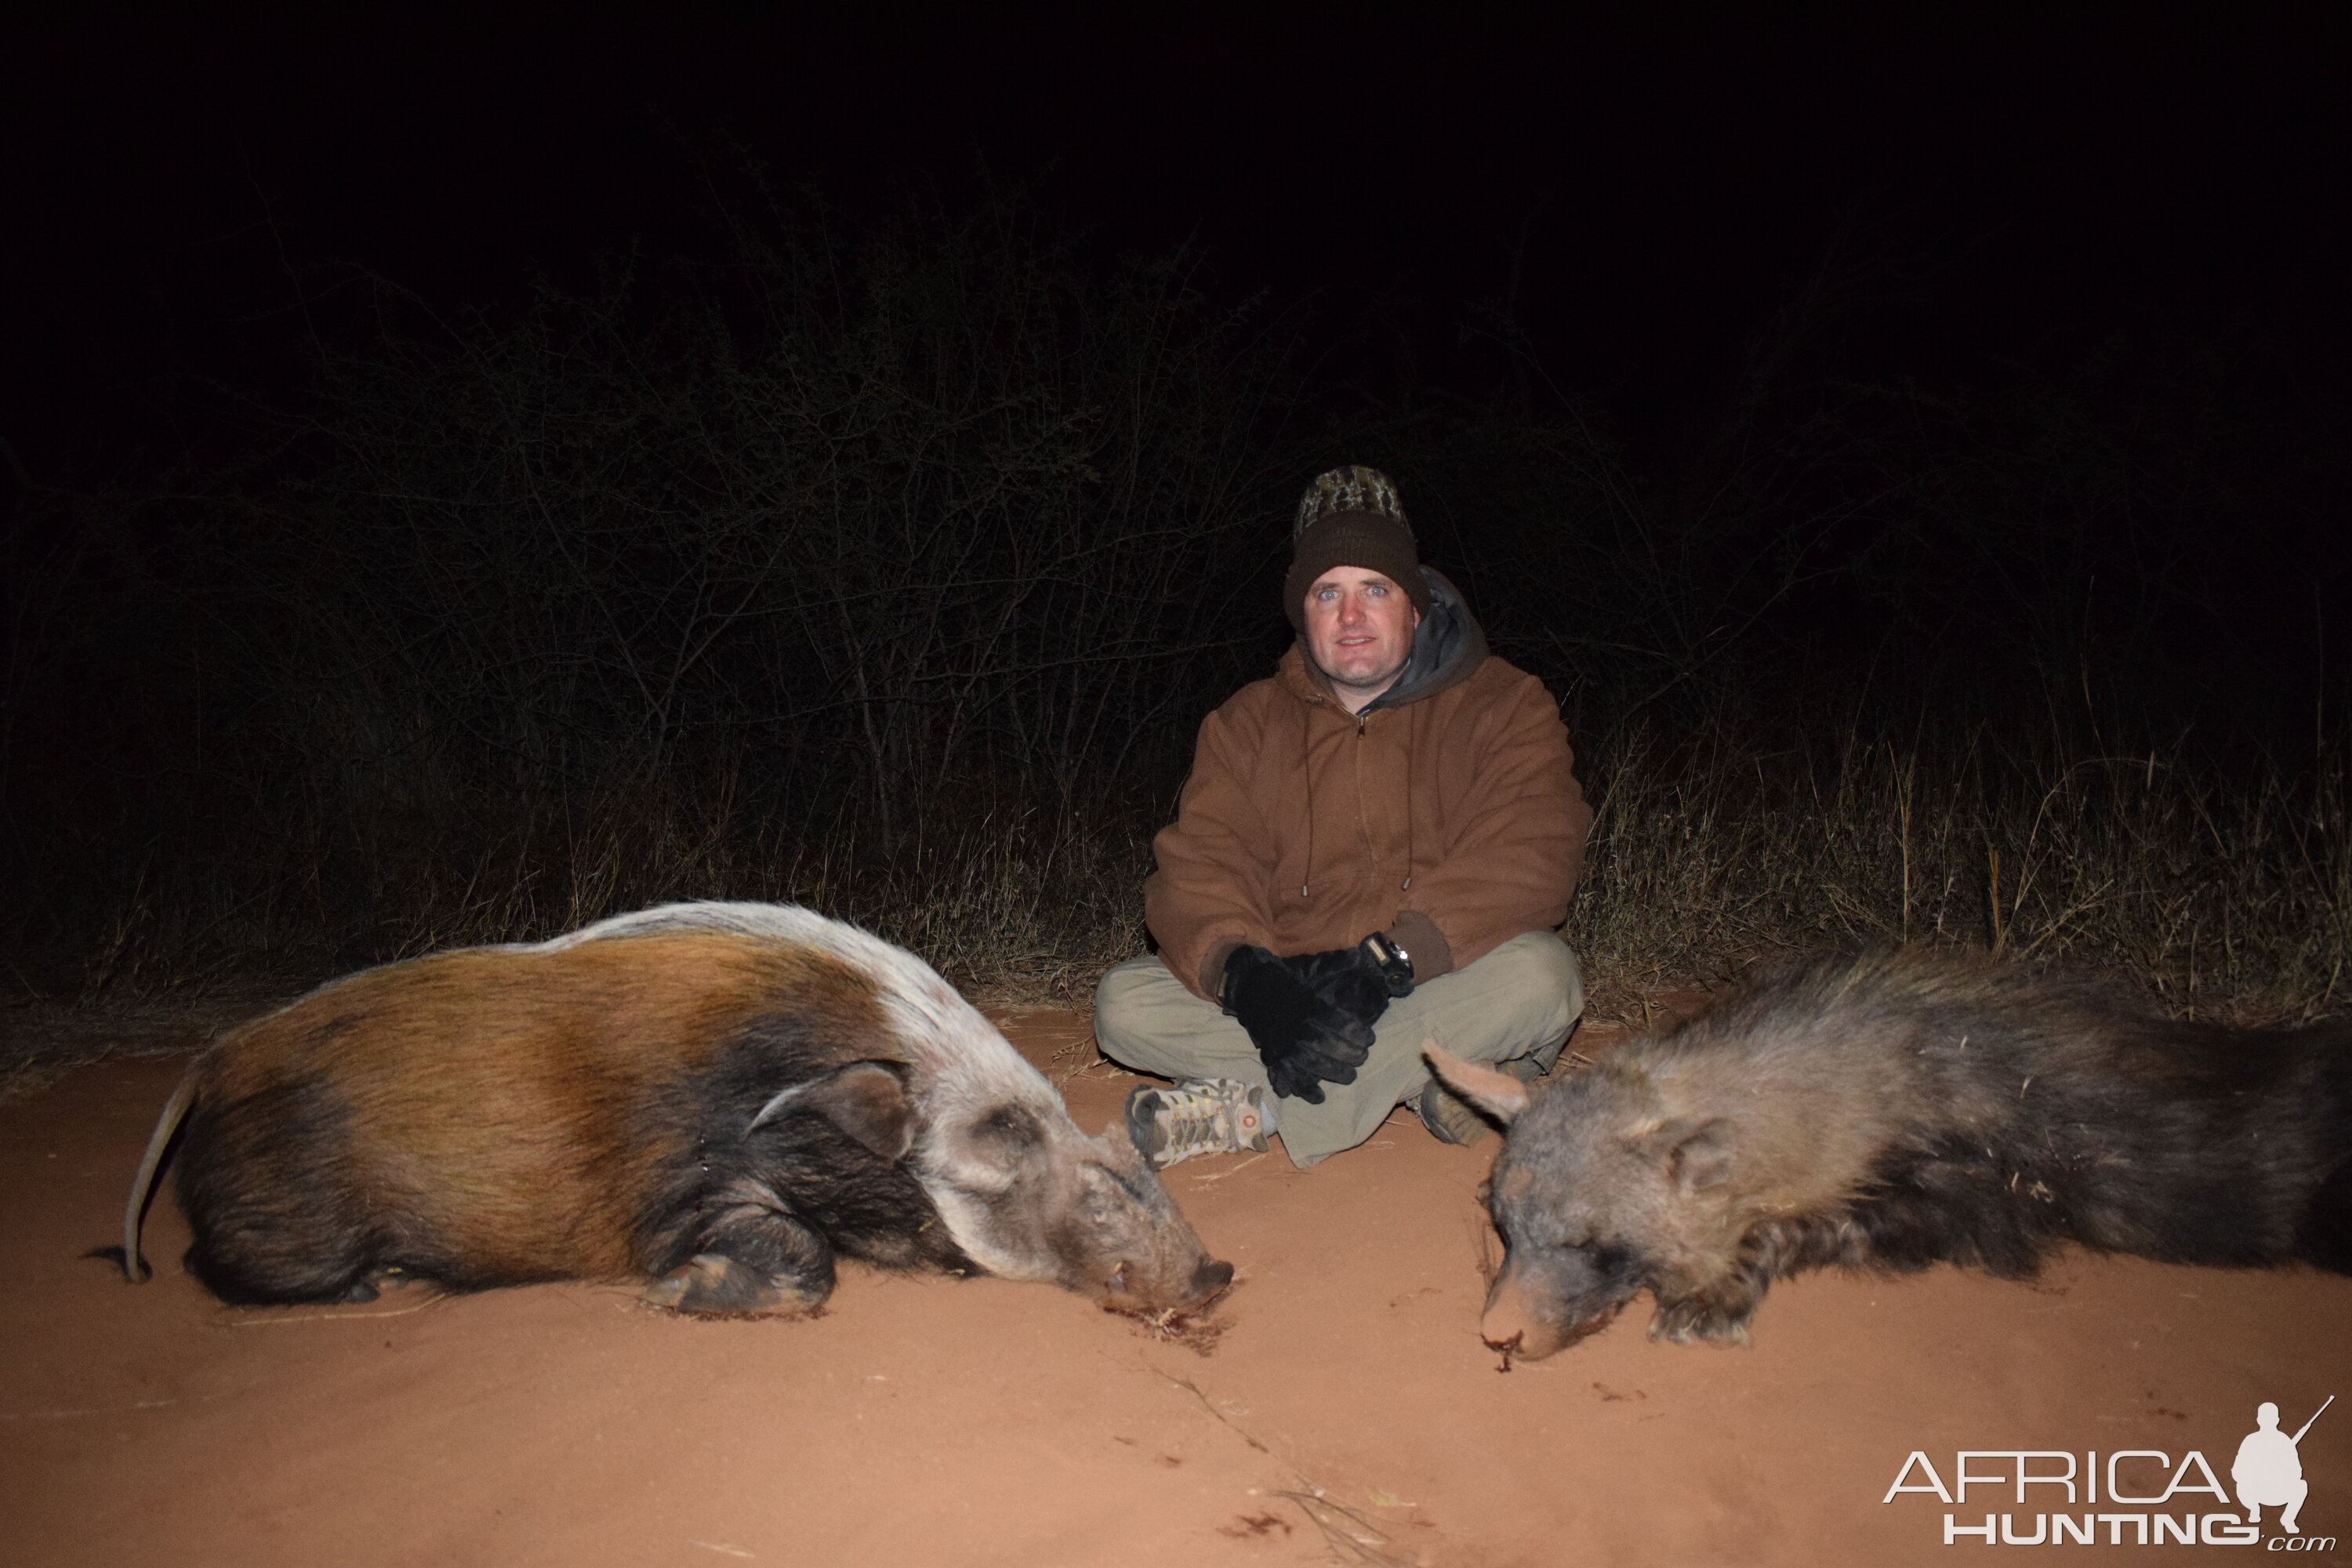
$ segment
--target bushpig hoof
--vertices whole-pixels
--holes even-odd
[[[345,1289],[340,1299],[342,1302],[354,1304],[373,1302],[379,1300],[385,1289],[401,1290],[418,1281],[418,1277],[411,1274],[399,1264],[383,1266],[355,1279]]]
[[[691,1314],[805,1315],[822,1307],[826,1292],[811,1290],[798,1282],[765,1274],[722,1254],[704,1253],[647,1287],[643,1297],[649,1304]]]

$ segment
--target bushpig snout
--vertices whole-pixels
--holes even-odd
[[[1063,1164],[1074,1179],[1056,1218],[1047,1226],[1046,1247],[1060,1258],[1060,1280],[1118,1310],[1150,1312],[1201,1307],[1231,1285],[1234,1268],[1211,1257],[1154,1171],[1135,1149],[1123,1127],[1115,1127],[1098,1138],[1083,1140],[1060,1155],[1037,1154]]]
[[[1124,1265],[1113,1274],[1102,1294],[1105,1306],[1117,1310],[1131,1312],[1153,1312],[1169,1310],[1192,1310],[1207,1306],[1231,1285],[1234,1272],[1233,1264],[1202,1256],[1188,1274],[1154,1283],[1139,1271],[1131,1270]]]
[[[1202,1306],[1230,1286],[1234,1271],[1231,1263],[1205,1258],[1193,1273],[1184,1306]]]

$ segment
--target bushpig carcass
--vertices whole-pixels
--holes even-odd
[[[192,1067],[163,1112],[135,1181],[124,1226],[125,1272],[141,1279],[140,1220],[177,1130],[177,1189],[194,1234],[186,1265],[229,1303],[368,1300],[388,1275],[412,1276],[457,1292],[566,1279],[643,1280],[654,1303],[704,1313],[811,1311],[830,1294],[837,1253],[890,1268],[926,1267],[1056,1283],[1122,1310],[1200,1307],[1230,1283],[1232,1266],[1213,1260],[1124,1132],[1084,1136],[1046,1079],[927,964],[867,933],[797,907],[705,901],[647,909],[541,943],[449,951],[339,979],[217,1039]]]
[[[1742,1342],[1771,1279],[1831,1263],[1906,1272],[1943,1260],[2029,1279],[2060,1243],[2179,1263],[2254,1268],[2302,1263],[2352,1274],[2352,1018],[2271,1030],[2171,1020],[2105,983],[2014,963],[1916,949],[1815,960],[1769,974],[1675,1026],[1624,1043],[1589,1068],[1529,1086],[1430,1048],[1439,1077],[1507,1124],[1487,1194],[1507,1252],[1481,1326],[1489,1344],[1534,1359],[1601,1330],[1643,1289],[1654,1294],[1654,1339]]]

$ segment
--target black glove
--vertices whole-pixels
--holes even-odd
[[[1389,973],[1367,944],[1281,959],[1308,991],[1340,1013],[1369,1026],[1375,1024],[1395,994]]]
[[[1269,1080],[1276,1094],[1321,1104],[1323,1082],[1351,1084],[1373,1044],[1371,1023],[1357,1018],[1318,994],[1292,967],[1295,962],[1278,959],[1264,947],[1245,945],[1235,949],[1226,961],[1222,989],[1223,1005],[1246,1030],[1266,1068]]]

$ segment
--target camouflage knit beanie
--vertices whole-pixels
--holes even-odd
[[[1294,530],[1295,557],[1283,583],[1286,608],[1293,626],[1304,632],[1306,593],[1323,574],[1341,565],[1377,571],[1402,587],[1418,613],[1426,616],[1430,607],[1429,589],[1420,568],[1415,540],[1392,483],[1380,470],[1352,464],[1318,475],[1300,501]]]

